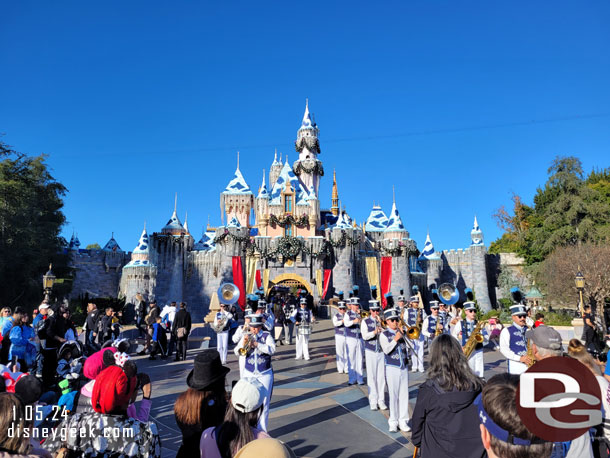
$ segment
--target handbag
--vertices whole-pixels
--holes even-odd
[[[186,337],[188,334],[187,329],[184,327],[179,327],[176,331],[176,337],[180,339]]]

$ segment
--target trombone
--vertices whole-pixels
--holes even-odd
[[[417,353],[413,344],[411,341],[412,340],[419,338],[420,329],[415,326],[408,326],[404,321],[402,317],[400,317],[398,327],[402,334],[402,337],[406,345],[412,352],[415,357],[419,360]],[[417,337],[410,337],[413,335],[417,335]]]

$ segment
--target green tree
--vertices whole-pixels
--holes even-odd
[[[90,244],[86,246],[86,249],[89,250],[101,250],[101,246],[97,243],[93,243],[95,244]]]
[[[15,151],[0,140],[0,305],[7,306],[25,305],[29,308],[42,299],[42,276],[48,269],[49,263],[53,261],[53,271],[58,278],[69,274],[66,256],[62,254],[66,242],[59,234],[65,218],[61,210],[63,206],[62,198],[67,191],[65,187],[53,178],[45,162],[45,155],[29,157]]]

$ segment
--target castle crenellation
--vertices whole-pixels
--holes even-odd
[[[333,171],[333,186],[330,210],[321,209],[318,188],[324,172],[319,156],[318,128],[306,108],[302,124],[298,131],[296,147],[299,158],[292,164],[274,159],[269,171],[269,189],[264,174],[257,196],[252,192],[238,166],[232,179],[219,197],[227,223],[215,228],[208,225],[197,243],[185,222],[181,223],[177,215],[177,200],[170,221],[160,230],[149,235],[145,227],[133,252],[122,252],[113,236],[102,250],[79,250],[77,237],[71,240],[70,251],[75,273],[73,295],[88,293],[103,296],[123,295],[130,303],[139,292],[148,300],[154,298],[161,304],[172,301],[186,301],[197,320],[207,314],[211,297],[222,283],[233,281],[233,259],[240,258],[247,284],[249,266],[254,266],[259,278],[265,278],[269,287],[275,285],[298,286],[306,289],[318,300],[322,289],[319,280],[325,271],[332,270],[331,280],[334,291],[349,292],[354,284],[359,285],[362,304],[371,297],[371,286],[380,280],[370,281],[367,263],[373,258],[379,275],[382,257],[391,258],[391,293],[410,295],[412,285],[418,285],[425,300],[431,300],[431,288],[445,282],[456,284],[461,291],[468,286],[474,289],[481,309],[488,310],[496,299],[495,278],[498,263],[497,256],[489,255],[483,243],[483,236],[475,216],[470,247],[435,251],[429,233],[421,252],[403,224],[395,200],[388,217],[376,204],[365,222],[358,226],[340,205],[336,175]]]

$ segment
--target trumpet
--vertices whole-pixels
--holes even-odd
[[[360,318],[363,319],[368,318],[370,316],[370,312],[369,311],[361,310],[360,313]]]
[[[379,324],[378,328],[379,327],[383,330],[387,329],[387,325],[385,321],[379,317],[377,317],[376,320],[377,320]]]
[[[244,346],[238,350],[239,355],[241,356],[245,356],[249,353],[252,348],[252,342],[254,341],[252,338],[252,334],[249,332],[245,334],[244,339]]]

